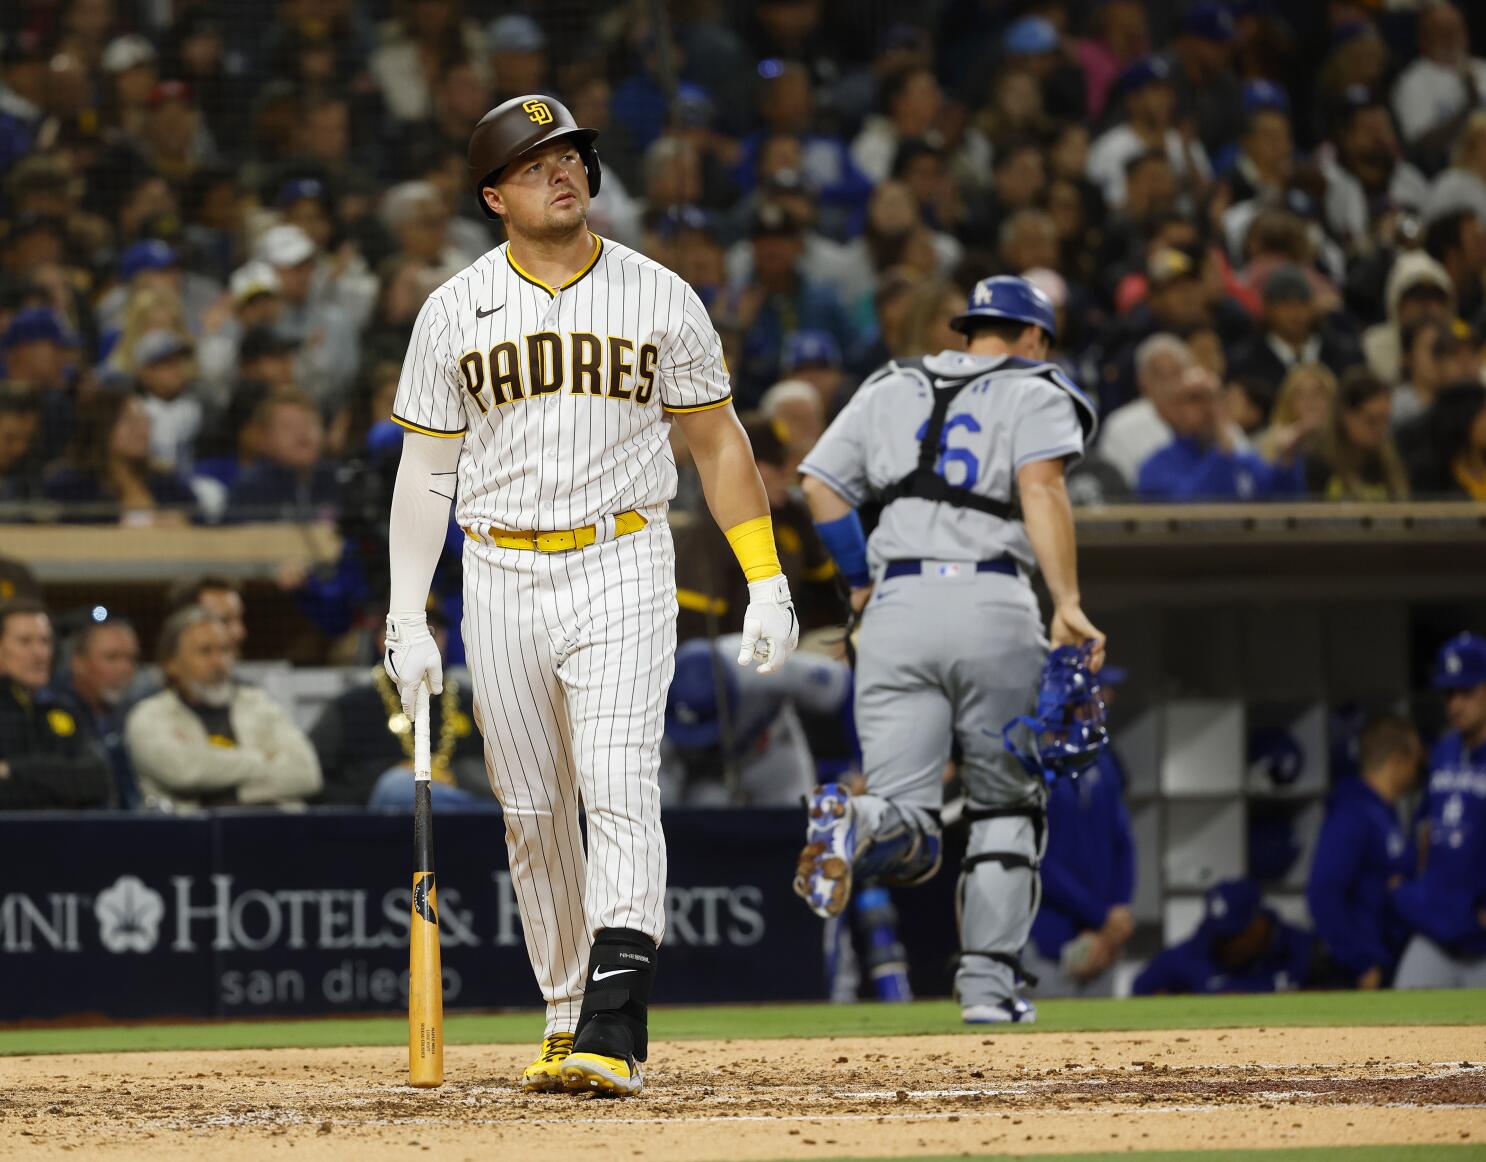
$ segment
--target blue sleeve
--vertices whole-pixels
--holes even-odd
[[[1302,496],[1306,491],[1305,467],[1303,459],[1297,456],[1290,466],[1272,465],[1257,456],[1249,454],[1250,466],[1263,483],[1263,496],[1269,499],[1275,499]]]
[[[1183,945],[1177,945],[1159,952],[1137,976],[1132,986],[1132,995],[1145,996],[1163,993],[1174,994],[1191,992],[1185,970],[1186,955]]]
[[[1082,929],[1097,929],[1103,926],[1108,911],[1101,901],[1083,887],[1074,875],[1055,860],[1045,860],[1041,868],[1041,874],[1044,906],[1076,919]]]
[[[1182,500],[1225,499],[1236,499],[1238,494],[1233,472],[1238,465],[1237,459],[1212,448],[1199,462],[1183,483],[1179,496]]]
[[[1385,967],[1390,961],[1379,928],[1380,918],[1355,905],[1353,897],[1367,840],[1365,829],[1345,806],[1334,807],[1324,820],[1318,839],[1307,885],[1307,900],[1316,932],[1326,944],[1333,958],[1354,976],[1360,976],[1373,966]]]

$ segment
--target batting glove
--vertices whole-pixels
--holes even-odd
[[[388,615],[386,623],[386,653],[383,667],[397,686],[403,710],[410,722],[414,719],[418,688],[426,681],[430,692],[435,695],[441,694],[443,686],[441,657],[427,624],[425,614]]]
[[[750,601],[744,616],[741,646],[737,661],[742,667],[758,660],[758,673],[769,674],[778,671],[794,651],[798,642],[798,623],[785,575],[781,574],[749,584]]]

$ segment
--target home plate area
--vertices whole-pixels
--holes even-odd
[[[739,1160],[1206,1148],[1214,1151],[1242,1147],[1480,1142],[1486,1135],[1486,1075],[1479,1027],[1243,1029],[1088,1034],[978,1035],[671,1043],[653,1045],[644,1095],[630,1100],[520,1093],[512,1082],[531,1050],[515,1046],[450,1046],[446,1084],[434,1091],[408,1088],[403,1054],[383,1048],[105,1054],[0,1058],[0,1156],[237,1160],[268,1157],[374,1160],[431,1153],[442,1159],[549,1157],[584,1146],[649,1160]]]

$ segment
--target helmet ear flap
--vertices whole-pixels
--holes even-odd
[[[585,145],[583,149],[583,158],[588,181],[588,186],[590,197],[596,196],[600,188],[602,176],[602,167],[597,150],[591,145]]]

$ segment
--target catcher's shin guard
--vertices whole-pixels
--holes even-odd
[[[645,1061],[648,1050],[648,1003],[656,969],[658,947],[647,935],[631,929],[601,929],[596,935],[590,954],[587,982],[574,1039],[573,1051]]]
[[[973,809],[965,813],[970,825],[970,840],[957,891],[956,909],[961,945],[955,988],[962,1004],[968,1007],[1014,1000],[1021,985],[1036,985],[1036,979],[1021,966],[1020,953],[1026,943],[1040,900],[1040,878],[1038,873],[1046,842],[1045,816],[1040,806],[991,809]]]

